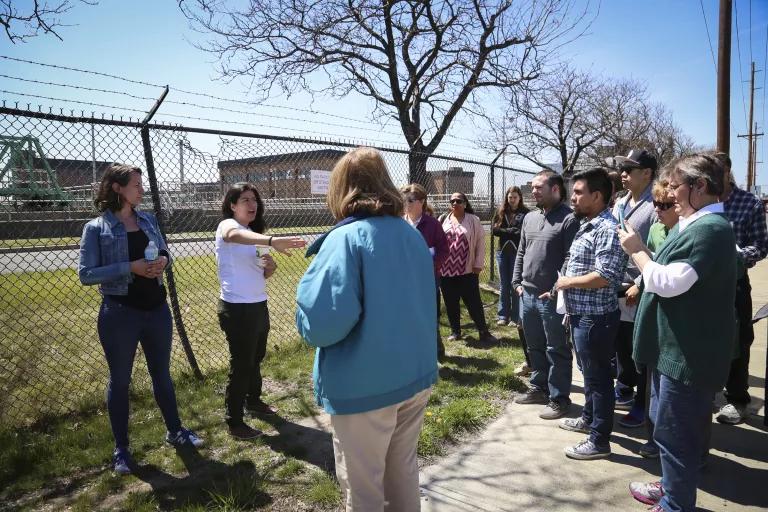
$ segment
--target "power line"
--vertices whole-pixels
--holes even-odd
[[[737,2],[733,2],[734,10],[736,28],[737,50],[739,66],[740,86],[739,86],[741,93],[742,98],[744,119],[745,125],[747,125],[747,129],[749,129],[747,117],[747,113],[746,102],[744,92],[744,81],[741,56],[740,39],[739,25],[738,22],[738,17]]]
[[[88,87],[87,86],[83,86],[36,80],[13,76],[2,74],[0,74],[0,77],[8,79],[26,82],[59,87],[75,89],[96,92],[100,92],[112,94],[121,95],[135,99],[153,101],[157,99],[152,97],[140,96],[121,91]]]
[[[699,0],[702,14],[704,21],[708,41],[711,55],[716,74],[717,72],[717,64],[714,52],[713,47],[712,41],[704,8],[703,4],[703,0]]]
[[[368,121],[358,119],[350,117],[307,109],[239,100],[193,91],[182,89],[175,87],[169,87],[179,93],[212,99],[229,103],[239,104],[259,108],[270,108],[319,115],[336,118],[360,124],[369,125]],[[165,85],[156,84],[127,78],[122,76],[83,69],[0,55],[1,59],[39,66],[76,72],[119,80],[139,85],[161,88]],[[3,75],[7,78],[27,81],[35,83],[117,94],[128,96],[137,99],[154,101],[156,98],[145,97],[119,91],[92,88],[58,83],[38,81]],[[272,115],[260,114],[231,110],[221,107],[202,106],[191,102],[179,102],[167,99],[164,103],[171,103],[209,109],[218,109],[235,113],[258,115],[278,119],[282,118]],[[359,130],[374,131],[378,133],[388,133],[395,136],[395,132],[379,131],[336,124],[335,126]],[[445,138],[475,142],[470,139],[446,134]],[[300,121],[318,124],[330,124],[300,119]],[[398,131],[397,136],[402,136]],[[462,146],[453,144],[458,147]]]

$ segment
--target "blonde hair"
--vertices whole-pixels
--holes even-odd
[[[423,211],[432,216],[434,215],[434,211],[432,207],[427,203],[428,195],[426,189],[421,185],[417,183],[412,183],[401,188],[400,191],[403,196],[412,195],[417,199],[423,201]]]
[[[653,199],[657,201],[666,202],[667,195],[667,191],[668,179],[665,177],[661,177],[654,181],[652,189],[652,195]]]
[[[365,214],[376,216],[390,215],[400,217],[403,213],[403,198],[392,182],[385,163],[380,152],[372,148],[362,147],[353,150],[346,154],[336,163],[331,174],[327,199],[328,206],[337,221],[353,215]]]

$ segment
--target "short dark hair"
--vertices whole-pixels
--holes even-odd
[[[547,185],[551,188],[557,186],[560,192],[561,201],[565,200],[567,193],[562,175],[558,173],[551,169],[544,168],[534,176],[543,176],[547,178]]]
[[[596,192],[600,192],[605,204],[608,205],[612,195],[613,185],[609,175],[609,170],[602,167],[595,167],[574,174],[572,178],[573,182],[582,180],[586,182],[587,187],[590,193]]]
[[[119,194],[113,190],[112,185],[116,183],[123,187],[127,186],[131,178],[131,174],[135,172],[141,175],[142,172],[140,168],[124,164],[116,163],[111,163],[107,167],[103,175],[98,191],[94,200],[94,205],[99,212],[103,212],[107,210],[116,211],[120,210],[122,206]]]
[[[264,233],[266,229],[264,217],[264,204],[255,185],[245,182],[240,182],[231,186],[225,195],[222,202],[222,214],[225,219],[234,218],[234,213],[231,206],[237,203],[241,195],[248,191],[253,192],[257,203],[257,212],[254,220],[248,226],[253,232],[260,233]]]

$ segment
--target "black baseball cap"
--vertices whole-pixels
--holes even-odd
[[[645,150],[632,149],[626,157],[622,156],[617,156],[613,158],[615,164],[620,170],[624,169],[645,168],[649,168],[654,172],[658,170],[658,164],[655,157]]]

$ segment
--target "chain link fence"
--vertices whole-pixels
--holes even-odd
[[[142,141],[142,125],[137,123],[0,108],[0,426],[14,428],[33,424],[49,416],[95,407],[101,403],[108,372],[96,331],[96,321],[100,300],[97,288],[81,286],[77,274],[79,239],[84,223],[96,216],[92,200],[103,170],[112,161],[144,168],[143,178],[146,191],[142,208],[158,212],[174,261],[167,280],[175,324],[172,372],[202,375],[228,367],[227,347],[215,313],[219,290],[214,253],[214,233],[221,216],[221,199],[229,185],[242,180],[255,183],[265,203],[268,232],[274,235],[300,234],[309,242],[334,224],[322,194],[313,193],[312,177],[321,178],[352,145],[346,143],[152,124],[144,127],[146,141]],[[451,192],[465,192],[483,221],[490,221],[492,210],[505,193],[502,187],[527,182],[526,172],[462,158],[431,155],[427,164],[430,201],[438,214],[447,210]],[[290,257],[274,255],[280,269],[268,281],[271,321],[270,346],[297,338],[293,317],[296,285],[309,262],[297,251]],[[393,182],[399,187],[409,182],[408,151],[382,148]],[[134,388],[147,388],[150,384],[143,354],[137,353]],[[492,277],[493,254],[489,235],[486,268],[480,280],[487,283]],[[148,172],[148,151],[155,173]]]

